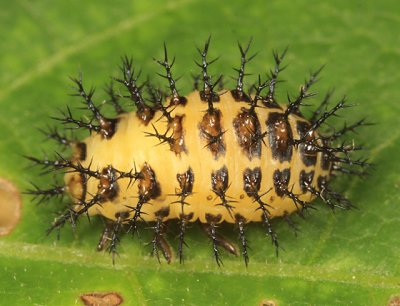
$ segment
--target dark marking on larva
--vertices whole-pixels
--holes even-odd
[[[252,112],[248,109],[242,108],[240,113],[235,117],[233,121],[233,125],[239,144],[247,156],[251,160],[253,156],[260,157],[261,153],[261,149],[262,139],[258,137],[261,133],[261,129],[259,120],[255,112]]]
[[[177,174],[177,180],[178,180],[181,191],[181,193],[183,193],[187,195],[192,193],[193,189],[194,179],[194,174],[191,168],[189,166],[189,169],[185,172],[181,174]]]
[[[138,180],[138,191],[140,196],[146,201],[157,198],[161,193],[161,188],[159,183],[157,182],[155,173],[154,172],[150,166],[149,166],[146,162],[140,172],[141,176]]]
[[[87,182],[86,175],[83,173],[77,173],[77,174],[70,177],[66,185],[67,189],[70,190],[71,195],[75,200],[79,202],[80,201],[84,202],[86,200],[87,186]]]
[[[308,122],[302,121],[297,121],[296,127],[299,134],[300,139],[304,139],[305,143],[300,143],[298,147],[299,149],[301,159],[305,165],[306,166],[313,166],[316,164],[317,158],[317,152],[313,146],[312,147],[312,142],[315,140],[314,131],[310,132],[308,132],[311,126]]]
[[[243,173],[244,190],[247,194],[250,197],[255,195],[260,189],[262,177],[261,167],[257,167],[252,170],[250,168],[246,168]]]
[[[283,113],[274,112],[269,114],[269,116],[266,122],[268,128],[269,144],[271,148],[273,158],[277,159],[281,162],[287,161],[291,162],[292,150],[292,139],[293,141],[292,131],[289,123],[285,117]]]
[[[219,109],[213,109],[207,111],[203,117],[199,125],[200,132],[201,136],[205,139],[207,143],[205,147],[208,147],[216,159],[220,155],[225,154],[225,144],[223,138],[223,134],[226,132],[222,130],[221,121],[221,117],[222,115]]]
[[[223,194],[224,194],[228,187],[229,176],[227,167],[223,166],[222,168],[216,171],[213,171],[211,175],[211,180],[212,190],[219,196]]]
[[[170,208],[168,206],[164,206],[166,207],[163,207],[154,213],[155,217],[158,218],[164,219],[164,218],[168,217],[168,216],[170,212]]]
[[[247,94],[242,91],[241,91],[238,89],[233,89],[235,90],[231,90],[231,94],[233,98],[234,98],[236,102],[251,102],[251,100]]]
[[[220,97],[219,97],[218,93],[211,91],[208,86],[205,90],[200,91],[200,99],[205,102],[218,102],[220,101]]]
[[[136,110],[136,115],[139,119],[144,125],[148,125],[148,124],[153,118],[155,113],[153,109],[147,106],[142,106],[144,107],[139,107],[137,111]]]
[[[107,201],[105,200],[111,201],[117,196],[119,189],[118,183],[116,182],[117,178],[116,171],[110,165],[102,170],[99,180],[98,191],[98,193],[101,197],[102,202],[103,201]]]
[[[211,175],[211,183],[213,192],[220,198],[221,202],[215,205],[220,206],[224,206],[227,210],[231,217],[233,218],[233,211],[235,207],[230,204],[230,203],[237,202],[230,197],[226,195],[226,191],[229,187],[229,177],[228,170],[225,165],[222,168],[216,171],[213,171]]]
[[[190,205],[186,200],[187,197],[191,194],[192,194],[193,188],[194,178],[194,174],[191,168],[189,166],[189,169],[185,172],[181,174],[177,174],[176,177],[178,181],[179,185],[180,188],[176,188],[175,193],[175,195],[179,197],[179,199],[171,203],[172,204],[180,204],[181,206],[181,214],[184,214],[184,206],[186,205]]]
[[[172,131],[172,140],[170,143],[170,147],[171,151],[175,152],[176,155],[180,155],[183,152],[187,152],[187,150],[185,146],[184,137],[184,132],[182,122],[184,115],[176,115],[168,125],[167,129]]]
[[[215,215],[208,213],[205,214],[205,218],[207,222],[207,223],[211,224],[215,224],[219,223],[222,219],[222,215],[221,214]]]
[[[73,159],[75,158],[80,161],[84,161],[86,159],[87,153],[87,148],[86,143],[82,142],[79,142],[75,143],[75,150]]]
[[[284,196],[288,188],[289,183],[290,179],[290,169],[285,169],[281,171],[279,170],[275,170],[273,176],[273,180],[276,194],[280,197]]]
[[[191,213],[185,214],[180,214],[179,217],[180,220],[184,219],[185,220],[188,222],[189,222],[193,219],[194,215],[194,214],[192,211]]]
[[[301,189],[302,189],[303,193],[306,193],[308,189],[307,190],[307,186],[311,186],[314,176],[315,172],[314,170],[307,172],[304,170],[303,169],[300,173],[299,181]]]
[[[321,151],[321,166],[322,170],[330,171],[332,164],[330,159],[329,154],[323,151],[322,153]],[[329,147],[329,145],[328,141],[324,140],[322,140],[323,146],[325,147]]]
[[[113,119],[105,118],[104,117],[99,119],[100,131],[101,136],[106,139],[111,139],[115,133],[117,129],[117,125],[119,121],[118,117]]]
[[[180,105],[185,106],[187,103],[187,98],[184,96],[175,96],[175,95],[171,97],[169,106],[173,106]]]
[[[118,221],[118,219],[124,220],[128,219],[130,215],[129,211],[119,211],[115,213],[115,217]]]

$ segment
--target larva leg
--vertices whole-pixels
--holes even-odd
[[[216,233],[216,226],[218,223],[221,217],[220,215],[216,216],[210,214],[206,214],[206,219],[208,223],[203,223],[201,224],[202,228],[212,241],[214,254],[217,263],[219,266],[222,262],[219,256],[218,245],[222,247],[230,253],[238,257],[238,253],[236,247],[222,236]]]

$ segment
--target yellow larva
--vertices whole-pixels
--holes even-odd
[[[189,222],[199,222],[212,241],[216,262],[220,264],[218,245],[237,255],[236,247],[215,232],[220,222],[236,223],[239,233],[241,252],[247,265],[248,257],[245,223],[263,222],[277,249],[279,240],[269,220],[275,217],[287,217],[294,212],[301,212],[310,207],[310,202],[317,196],[331,207],[349,208],[351,204],[345,197],[329,189],[328,184],[332,172],[361,174],[345,166],[367,166],[364,161],[350,159],[348,154],[360,148],[348,144],[333,145],[339,137],[363,124],[363,120],[337,130],[323,133],[317,131],[325,121],[345,105],[344,99],[327,111],[327,98],[310,118],[306,119],[299,109],[304,100],[314,95],[308,92],[320,70],[313,74],[300,89],[300,93],[285,106],[279,105],[275,98],[275,88],[285,52],[280,55],[274,53],[275,66],[266,82],[259,79],[249,92],[244,90],[245,64],[254,57],[247,57],[250,42],[245,49],[239,45],[241,59],[236,86],[232,89],[218,90],[213,89],[219,81],[213,82],[208,70],[210,64],[207,60],[209,39],[203,50],[199,49],[202,87],[185,96],[181,95],[176,87],[166,49],[164,61],[157,61],[165,70],[170,92],[164,93],[147,82],[139,85],[130,59],[123,59],[122,78],[115,78],[127,92],[121,97],[110,90],[111,101],[117,113],[115,117],[105,117],[92,100],[94,92],[85,90],[81,79],[74,80],[77,90],[93,117],[90,121],[74,118],[69,108],[60,120],[65,124],[90,130],[90,136],[81,141],[69,140],[54,130],[48,136],[74,149],[71,159],[59,156],[57,160],[29,158],[47,168],[64,171],[64,185],[43,190],[37,188],[28,192],[44,200],[65,193],[69,194],[71,201],[65,213],[55,220],[49,231],[59,228],[69,221],[74,225],[82,215],[99,215],[109,220],[99,243],[98,249],[108,248],[115,253],[123,227],[136,233],[140,222],[154,222],[153,254],[161,250],[168,262],[172,259],[172,251],[165,238],[167,220],[177,220],[180,229],[178,250],[179,258],[183,260],[184,237]],[[119,103],[119,98],[129,98],[136,107],[136,111],[126,113]],[[145,86],[148,94],[145,99]]]
[[[215,159],[212,152],[207,146],[206,140],[200,136],[199,123],[207,110],[207,104],[200,99],[199,92],[193,92],[187,96],[188,103],[184,106],[178,105],[171,113],[172,117],[183,116],[182,125],[184,133],[185,153],[175,154],[167,144],[161,145],[157,137],[148,137],[148,133],[154,133],[154,128],[163,135],[167,129],[164,119],[145,126],[133,112],[120,115],[116,131],[111,139],[105,139],[99,134],[94,134],[83,141],[86,145],[86,159],[80,162],[82,166],[101,170],[111,165],[113,168],[127,172],[134,168],[141,169],[147,164],[154,172],[155,179],[159,185],[161,192],[142,207],[144,221],[154,221],[156,212],[162,209],[169,209],[169,213],[163,220],[178,219],[181,213],[188,214],[193,213],[192,222],[199,220],[203,223],[207,223],[206,214],[221,215],[220,222],[236,223],[234,215],[238,214],[248,221],[261,221],[262,213],[257,202],[245,192],[243,176],[246,169],[260,168],[262,178],[259,190],[260,195],[271,188],[269,192],[260,197],[263,202],[268,203],[271,218],[291,213],[298,209],[291,198],[279,196],[274,187],[274,172],[278,170],[283,171],[287,168],[290,172],[290,180],[287,187],[303,201],[308,202],[316,196],[307,191],[303,193],[300,183],[300,171],[315,172],[310,185],[316,186],[318,177],[329,176],[329,171],[320,168],[322,153],[317,153],[316,165],[307,166],[302,162],[299,148],[294,148],[289,160],[281,162],[273,157],[269,143],[261,148],[261,155],[250,160],[247,153],[238,145],[238,138],[233,127],[234,118],[240,113],[242,108],[248,109],[248,103],[235,101],[229,91],[220,95],[220,101],[214,105],[221,113],[221,126],[225,130],[222,139],[226,144],[225,152]],[[137,204],[138,181],[128,187],[129,178],[118,179],[118,192],[116,196],[89,209],[90,216],[98,214],[113,220],[117,219],[116,215],[126,211],[127,219],[131,219],[135,212],[130,208]],[[232,200],[231,211],[219,204],[221,200],[212,189],[212,173],[226,167],[229,178],[226,196]],[[180,205],[170,205],[179,198],[175,194],[180,192],[180,185],[176,175],[185,173],[189,169],[193,170],[193,192],[187,197],[183,212]],[[69,192],[79,199],[82,188],[78,173],[66,173],[65,180]],[[284,110],[274,109],[260,109],[257,113],[261,126],[261,133],[267,132],[266,122],[271,113],[284,114]],[[295,139],[300,139],[296,124],[305,120],[295,115],[290,115],[288,121]],[[92,195],[98,194],[99,179],[88,180],[86,193]],[[159,112],[155,112],[155,119],[163,115]],[[268,137],[264,140],[268,143]]]

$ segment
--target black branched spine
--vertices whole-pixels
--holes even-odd
[[[173,59],[171,63],[169,63],[168,56],[167,48],[165,42],[164,44],[164,60],[158,60],[154,59],[157,63],[164,67],[166,72],[166,75],[165,75],[158,73],[159,76],[168,80],[169,86],[171,92],[170,101],[170,105],[185,105],[187,101],[186,97],[180,96],[180,95],[176,87],[176,82],[177,80],[173,78],[171,70],[175,62],[175,56]]]
[[[218,102],[220,99],[218,94],[214,90],[215,85],[219,83],[222,77],[221,75],[213,84],[212,78],[208,71],[208,67],[220,58],[218,57],[208,62],[207,60],[207,56],[211,38],[210,35],[204,46],[204,50],[197,49],[201,57],[201,63],[195,62],[197,66],[202,69],[203,90],[200,91],[200,96],[201,100],[207,102],[209,111],[211,111],[214,109],[213,102]]]
[[[286,119],[290,114],[295,114],[301,116],[300,109],[299,111],[300,106],[304,106],[303,101],[304,100],[311,97],[315,96],[317,94],[314,92],[310,93],[309,91],[312,85],[316,83],[318,79],[317,78],[319,74],[325,66],[321,66],[319,69],[314,72],[311,72],[310,75],[309,79],[305,81],[305,83],[301,86],[299,95],[297,97],[294,101],[290,101],[290,97],[288,100],[289,104],[285,112]]]
[[[153,118],[154,114],[153,108],[147,105],[142,95],[142,91],[145,84],[138,85],[138,79],[140,76],[140,72],[136,75],[133,66],[133,60],[125,56],[122,60],[122,64],[121,69],[123,78],[115,78],[116,81],[124,85],[130,95],[126,96],[133,102],[137,109],[137,115],[146,125]]]
[[[238,74],[236,88],[230,92],[236,101],[244,101],[249,102],[250,100],[249,96],[244,92],[244,82],[243,84],[244,77],[250,75],[246,73],[245,72],[245,67],[247,63],[253,59],[256,55],[256,53],[248,57],[247,56],[252,40],[253,39],[250,39],[246,47],[244,49],[243,47],[239,42],[238,45],[241,56],[241,64],[239,68],[234,68],[234,69]]]

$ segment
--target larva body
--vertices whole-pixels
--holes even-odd
[[[224,150],[216,158],[202,133],[200,125],[204,116],[207,112],[207,102],[201,101],[199,92],[194,92],[187,96],[187,104],[175,107],[170,117],[181,117],[180,128],[183,132],[182,153],[177,153],[166,143],[160,145],[160,139],[148,136],[156,131],[164,135],[168,128],[168,123],[163,120],[155,121],[146,125],[138,118],[135,112],[120,115],[114,135],[109,139],[105,139],[99,134],[94,134],[83,141],[86,147],[86,158],[80,162],[83,166],[101,170],[111,166],[116,169],[128,172],[136,167],[139,171],[147,166],[153,173],[156,186],[154,192],[148,185],[149,201],[141,208],[142,218],[146,221],[155,221],[157,213],[161,210],[168,212],[164,220],[179,219],[181,214],[192,215],[191,222],[198,221],[207,224],[206,215],[218,216],[219,222],[236,223],[234,215],[238,215],[248,222],[262,220],[262,211],[251,192],[246,192],[246,179],[260,185],[255,191],[259,193],[261,200],[269,206],[270,217],[283,216],[301,208],[299,204],[278,190],[280,183],[298,197],[299,201],[310,202],[315,196],[302,187],[304,173],[312,175],[308,183],[318,189],[318,178],[328,179],[330,166],[322,168],[322,153],[312,152],[308,153],[290,145],[293,139],[301,139],[298,127],[311,126],[306,120],[294,114],[289,115],[286,122],[284,114],[286,110],[277,108],[261,108],[257,112],[260,135],[264,134],[264,145],[261,138],[250,146],[259,148],[259,153],[251,156],[245,148],[240,146],[240,135],[236,133],[235,124],[243,113],[249,113],[249,103],[235,101],[230,92],[226,90],[215,105],[215,111],[220,113],[220,125],[224,132],[220,141],[224,143]],[[89,210],[90,215],[98,214],[114,221],[123,213],[128,221],[135,213],[130,207],[137,205],[139,194],[140,178],[128,187],[129,178],[118,180],[114,187],[115,192],[99,205],[92,206]],[[188,172],[192,171],[192,190],[185,200],[186,204],[182,208],[178,200],[182,189],[177,177]],[[77,199],[81,198],[82,188],[78,173],[68,173],[65,180],[69,192]],[[99,192],[99,178],[87,181],[86,201]],[[213,180],[226,185],[223,191],[231,208],[227,208],[221,205],[222,201],[213,187]],[[162,118],[162,112],[156,112],[154,118]],[[252,171],[259,172],[258,177],[252,179]],[[217,177],[217,171],[223,172],[224,178]],[[246,126],[251,129],[251,124],[242,120]],[[289,181],[283,183],[284,177],[290,177]],[[174,132],[170,130],[166,133],[171,136]],[[273,144],[280,141],[280,147]]]
[[[47,170],[64,172],[64,184],[55,185],[49,189],[42,189],[34,185],[35,189],[28,192],[42,201],[68,193],[70,201],[65,211],[53,223],[49,230],[59,229],[68,221],[74,226],[82,216],[99,215],[108,220],[98,246],[99,251],[106,247],[114,254],[123,228],[136,233],[141,222],[154,223],[153,255],[160,249],[167,261],[171,261],[172,251],[165,239],[168,220],[179,222],[179,259],[183,260],[184,239],[189,222],[199,222],[211,240],[216,261],[220,264],[218,245],[237,255],[236,247],[217,233],[217,224],[223,222],[234,223],[238,229],[241,251],[246,264],[248,263],[247,240],[245,234],[245,223],[262,222],[276,249],[280,245],[270,220],[275,217],[282,217],[293,227],[289,215],[294,212],[301,213],[311,207],[310,202],[317,196],[332,208],[348,209],[352,204],[345,197],[329,188],[329,180],[333,173],[340,173],[360,175],[364,172],[352,168],[369,166],[364,160],[352,160],[349,154],[361,148],[342,142],[335,146],[341,136],[365,124],[364,119],[338,129],[319,130],[325,121],[345,107],[345,98],[328,110],[329,93],[309,119],[305,118],[300,109],[304,100],[315,95],[309,92],[320,70],[316,71],[301,87],[298,95],[284,106],[276,102],[275,93],[281,62],[285,54],[274,54],[275,66],[267,80],[253,84],[247,93],[244,89],[245,66],[254,56],[246,57],[250,44],[244,49],[240,44],[241,62],[235,88],[217,91],[213,88],[221,81],[221,77],[214,83],[209,71],[208,55],[209,39],[200,53],[201,76],[195,82],[195,91],[185,96],[178,92],[171,70],[173,63],[169,63],[166,48],[164,61],[157,61],[167,71],[163,76],[168,82],[169,93],[153,86],[149,80],[139,85],[130,59],[123,58],[122,78],[114,78],[126,91],[122,94],[116,94],[112,86],[107,90],[117,115],[110,117],[103,115],[93,101],[94,90],[86,91],[81,78],[73,79],[77,93],[93,116],[87,120],[74,118],[69,108],[57,120],[68,126],[89,130],[91,135],[81,141],[66,138],[55,129],[46,134],[73,151],[68,159],[57,152],[55,160],[27,157]],[[136,109],[130,112],[124,110],[120,103],[121,98],[132,102]],[[202,89],[197,85],[200,78],[203,82]]]

